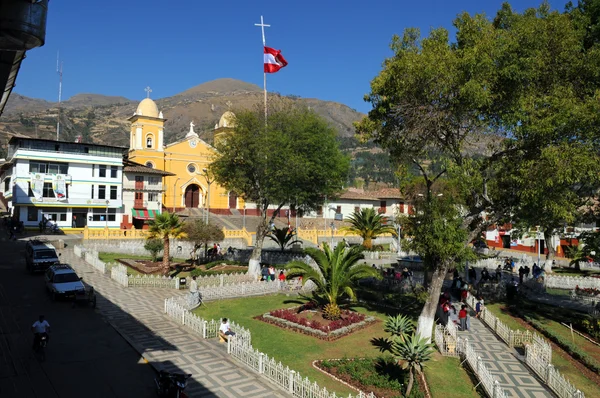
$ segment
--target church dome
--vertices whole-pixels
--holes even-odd
[[[235,127],[235,120],[236,118],[234,113],[230,111],[226,111],[221,117],[218,124],[218,128],[223,128],[223,127],[227,128],[229,127],[230,128]]]
[[[156,104],[153,100],[149,98],[145,98],[145,99],[141,101],[137,108],[136,113],[138,115],[151,117],[155,118],[159,118],[159,112],[158,108]]]

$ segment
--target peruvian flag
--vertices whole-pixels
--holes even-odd
[[[275,73],[288,64],[282,55],[280,50],[276,50],[272,48],[264,46],[264,73]]]

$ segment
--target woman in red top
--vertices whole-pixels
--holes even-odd
[[[279,281],[284,282],[285,282],[286,278],[286,277],[283,272],[284,271],[280,271],[280,273],[278,277]]]
[[[461,330],[463,330],[463,331],[467,330],[467,307],[466,305],[462,305],[460,310],[458,316],[460,323]]]

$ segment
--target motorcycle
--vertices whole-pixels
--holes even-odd
[[[167,371],[161,370],[158,376],[155,380],[159,397],[168,398],[187,398],[187,396],[184,392],[185,387],[186,389],[188,379],[192,376],[191,374],[173,373]]]
[[[49,336],[45,333],[41,333],[37,338],[37,339],[36,343],[34,347],[35,352],[39,355],[40,360],[43,361],[45,360],[45,349],[47,345],[48,337]]]

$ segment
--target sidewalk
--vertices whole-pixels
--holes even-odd
[[[72,248],[63,251],[62,260],[72,265],[88,284],[93,286],[99,294],[97,309],[149,363],[155,367],[187,372],[193,375],[185,392],[191,397],[288,397],[287,393],[275,387],[270,386],[266,380],[258,377],[238,363],[231,360],[224,347],[215,340],[203,340],[182,326],[171,321],[163,312],[165,298],[186,293],[168,289],[146,288],[125,288],[118,285],[107,275],[102,275],[73,254]]]
[[[555,395],[543,386],[524,363],[517,359],[515,351],[509,347],[492,333],[481,321],[473,316],[470,317],[470,330],[463,332],[459,332],[459,336],[467,338],[477,353],[482,359],[489,370],[497,379],[504,390],[509,397],[517,397],[521,398],[530,397],[554,397]]]

